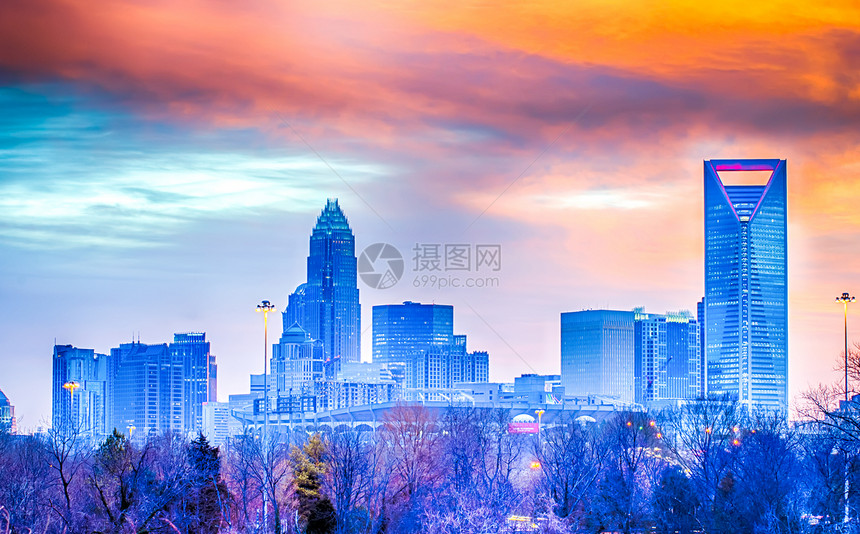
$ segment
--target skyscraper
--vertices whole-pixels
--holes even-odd
[[[112,414],[108,418],[108,431],[115,428],[121,432],[142,435],[170,431],[186,433],[198,431],[203,428],[203,403],[216,401],[216,362],[204,333],[180,333],[174,335],[173,343],[148,345],[137,342],[127,343],[112,349],[108,369],[108,387]]]
[[[203,417],[202,407],[204,402],[217,402],[217,368],[214,355],[210,354],[210,344],[206,339],[205,333],[176,333],[173,342],[169,346],[172,361],[182,365],[183,409],[183,419],[182,428],[187,431],[202,429]]]
[[[565,394],[578,396],[595,395],[615,398],[623,402],[634,402],[634,311],[594,310],[578,311],[561,313],[561,382],[565,389]]]
[[[373,362],[382,364],[389,368],[397,379],[402,381],[406,374],[407,367],[413,354],[426,351],[432,347],[448,347],[454,343],[453,324],[453,305],[423,304],[410,301],[406,301],[401,304],[373,306]]]
[[[700,385],[701,367],[698,323],[689,312],[683,312],[660,314],[646,314],[641,308],[635,310],[634,331],[634,362],[635,402],[644,405],[653,405],[663,402],[699,398],[701,394]]]
[[[110,370],[110,358],[103,354],[98,354],[92,349],[82,349],[67,345],[55,345],[53,352],[52,408],[52,423],[55,429],[66,426],[89,436],[100,436],[108,432],[107,423],[111,413],[109,376]]]
[[[455,382],[486,382],[488,378],[489,355],[483,351],[467,352],[467,336],[453,334],[453,306],[448,305],[428,304],[406,301],[401,304],[373,306],[373,361],[388,367],[397,381],[407,388],[451,388]]]
[[[346,218],[336,199],[329,199],[318,219],[310,238],[310,249],[307,261],[307,282],[299,286],[290,296],[287,311],[283,314],[284,332],[295,323],[308,332],[312,339],[321,342],[324,360],[340,359],[349,362],[360,362],[360,315],[359,292],[357,285],[357,265],[354,236]]]
[[[111,349],[113,393],[113,417],[110,427],[126,434],[146,436],[170,430],[177,432],[183,431],[184,386],[183,375],[183,366],[181,360],[172,356],[168,344],[148,345],[133,341]]]
[[[708,387],[708,395],[730,394],[746,405],[783,411],[787,410],[787,221],[786,160],[710,160],[704,162],[705,214],[705,289],[704,308]],[[749,171],[765,171],[765,179],[748,179]]]

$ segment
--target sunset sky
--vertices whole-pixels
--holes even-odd
[[[833,299],[845,290],[860,296],[860,13],[857,2],[830,2],[826,8],[803,2],[636,2],[342,1],[248,2],[86,1],[5,0],[0,9],[0,387],[14,403],[21,427],[31,430],[50,419],[51,350],[54,342],[105,351],[139,335],[143,343],[169,342],[174,332],[205,331],[219,362],[219,398],[248,391],[248,374],[262,372],[263,321],[252,309],[263,298],[283,309],[289,293],[304,280],[309,233],[327,197],[337,197],[356,235],[357,252],[376,242],[392,243],[407,257],[407,274],[395,287],[381,291],[361,284],[363,358],[370,358],[370,307],[407,300],[454,304],[456,332],[468,334],[470,350],[489,350],[492,381],[507,381],[524,372],[559,373],[559,313],[587,308],[692,310],[703,293],[703,159],[787,158],[789,205],[790,391],[793,397],[815,383],[832,381],[843,341],[842,309]],[[411,258],[415,243],[500,244],[503,253],[498,288],[416,289]],[[849,310],[849,338],[860,341],[860,302]],[[276,320],[270,338],[281,334]]]

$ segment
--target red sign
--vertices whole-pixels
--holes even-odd
[[[539,430],[538,429],[538,422],[511,422],[508,426],[508,434],[537,434]]]

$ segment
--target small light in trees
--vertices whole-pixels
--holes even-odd
[[[629,420],[626,424],[626,426],[630,427],[632,426],[632,422],[630,421]]]
[[[707,427],[705,430],[705,431],[707,434],[711,434],[712,431],[710,427]]]
[[[656,422],[652,420],[651,422],[650,420],[650,425],[651,427],[655,427],[656,423]]]
[[[535,460],[530,463],[530,468],[533,470],[537,470],[541,468],[541,465],[539,461]]]
[[[734,439],[733,441],[733,445],[738,446],[740,443],[741,442],[737,439]]]
[[[740,429],[739,428],[738,426],[735,426],[733,429],[734,432],[737,433],[738,433]]]
[[[658,439],[662,439],[662,434],[658,432],[656,435],[656,436]]]

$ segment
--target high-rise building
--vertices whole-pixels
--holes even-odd
[[[432,347],[448,347],[454,343],[453,324],[453,305],[423,304],[416,302],[406,301],[401,304],[373,306],[373,362],[381,364],[389,368],[396,379],[401,382],[405,379],[407,367],[413,355],[428,350]]]
[[[309,334],[297,323],[293,323],[290,327],[284,330],[278,344],[274,345],[271,363],[271,379],[273,386],[268,394],[277,398],[296,395],[313,394],[315,383],[324,379],[323,355],[320,344],[311,339]]]
[[[701,398],[700,384],[701,367],[698,323],[689,312],[668,313],[664,315],[656,314],[647,314],[640,308],[635,310],[634,331],[634,364],[635,402],[644,405],[656,405],[662,402]]]
[[[360,315],[359,292],[357,285],[357,265],[354,236],[346,218],[336,199],[329,199],[318,219],[310,238],[310,250],[307,262],[307,282],[299,286],[289,297],[288,308],[283,314],[284,332],[295,323],[308,332],[311,338],[322,343],[323,360],[360,361]]]
[[[185,393],[182,360],[172,357],[168,344],[149,345],[138,342],[130,342],[111,349],[113,392],[113,419],[110,427],[131,436],[146,436],[167,431],[181,432],[183,428],[185,403],[183,398]]]
[[[203,403],[216,401],[216,362],[204,333],[175,333],[173,343],[149,345],[138,342],[126,343],[112,349],[108,369],[108,381],[111,400],[112,414],[109,418],[108,432],[114,428],[121,432],[142,435],[167,431],[190,433],[203,430]]]
[[[11,402],[5,394],[0,389],[0,434],[5,433],[9,433],[14,434],[16,431],[16,424],[14,410],[14,406],[12,406]]]
[[[696,316],[699,327],[700,357],[700,387],[699,385],[701,396],[704,398],[708,396],[707,385],[707,356],[705,340],[705,314],[704,297],[697,302],[697,316]]]
[[[748,406],[787,411],[788,318],[787,311],[787,223],[786,160],[710,160],[704,162],[705,256],[705,287],[704,308],[708,395],[729,394]],[[749,175],[763,173],[764,179],[750,179]]]
[[[393,377],[406,388],[431,389],[450,389],[457,382],[488,382],[489,354],[483,351],[468,352],[466,345],[467,336],[453,334],[453,307],[449,305],[427,304],[407,301],[402,304],[373,306],[373,363],[380,363],[391,371]]]
[[[92,349],[82,349],[67,345],[55,345],[53,351],[52,412],[52,423],[55,428],[67,427],[88,436],[101,436],[109,432],[107,423],[111,415],[110,397],[111,393],[110,372],[110,357],[97,353]]]
[[[231,435],[230,421],[232,418],[230,414],[230,407],[229,403],[213,402],[205,402],[202,406],[202,426],[201,431],[208,440],[214,446],[219,446],[223,445]]]
[[[182,368],[183,394],[183,422],[182,427],[185,431],[202,430],[203,403],[217,401],[217,368],[214,355],[210,354],[210,344],[205,337],[205,333],[176,333],[173,342],[169,346],[172,361],[181,362]]]
[[[623,402],[634,402],[634,311],[595,310],[561,313],[561,382],[566,395],[583,396],[591,395],[615,398]]]

